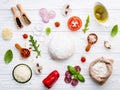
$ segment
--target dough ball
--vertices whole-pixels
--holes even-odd
[[[12,38],[13,34],[12,29],[8,28],[4,28],[2,32],[2,35],[3,39],[8,40],[10,40]]]
[[[67,59],[73,55],[74,54],[75,46],[71,36],[64,34],[58,34],[56,35],[50,40],[48,48],[50,55],[54,60],[63,60]]]

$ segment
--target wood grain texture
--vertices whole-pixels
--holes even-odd
[[[52,70],[56,69],[60,72],[60,76],[61,75],[59,79],[56,83],[50,90],[67,90],[65,89],[74,90],[78,90],[82,89],[87,90],[120,90],[120,58],[120,33],[114,38],[110,38],[110,33],[111,29],[114,24],[118,24],[120,27],[120,4],[119,6],[120,1],[118,0],[65,0],[1,0],[0,3],[0,90],[45,90],[47,89],[43,86],[42,81]],[[62,33],[71,34],[74,40],[74,41],[76,48],[75,53],[69,60],[58,62],[60,61],[55,61],[51,59],[48,53],[47,46],[50,39],[57,33]],[[50,26],[52,30],[50,36],[46,36],[45,39],[47,41],[41,41],[42,37],[43,36],[35,36],[35,40],[36,39],[39,41],[41,50],[41,54],[42,56],[36,60],[35,56],[34,52],[31,57],[27,60],[19,60],[20,58],[19,51],[14,47],[15,43],[19,43],[24,47],[29,47],[29,44],[27,40],[23,40],[22,36],[25,32],[26,33],[34,35],[36,34],[35,26],[42,24],[44,29],[48,26]],[[101,56],[114,59],[113,72],[111,76],[105,84],[101,86],[95,83],[90,77],[88,73],[88,69],[90,62]],[[22,63],[28,64],[32,69],[33,65],[33,62],[35,62],[36,61],[40,61],[43,68],[42,74],[38,77],[33,71],[33,75],[32,78],[28,83],[24,84],[20,84],[14,81],[12,77],[12,71],[15,65]],[[73,88],[70,84],[66,84],[64,81],[64,73],[66,70],[67,65],[80,65],[82,69],[81,73],[85,76],[86,82],[84,83],[79,83],[79,85]],[[17,6],[15,5],[19,3],[21,3],[23,7],[32,21],[32,25],[28,26],[25,26],[22,30],[18,30],[15,25],[12,12],[10,11],[11,6]],[[96,1],[99,1],[103,3],[107,8],[110,14],[110,23],[109,27],[105,28],[107,27],[101,25],[96,22],[93,16],[93,6]],[[69,17],[74,15],[79,16],[82,20],[84,25],[87,16],[90,15],[91,21],[90,19],[90,24],[89,29],[85,35],[80,29],[78,32],[71,32],[68,28],[66,24]],[[56,13],[56,18],[51,20],[48,24],[46,24],[42,23],[41,18],[39,15],[39,9],[42,8],[46,8],[49,10],[54,10]],[[97,34],[99,38],[97,43],[91,48],[90,52],[86,53],[85,48],[87,44],[87,35],[91,33],[95,33]],[[6,28],[4,27],[8,27],[12,28],[13,32],[13,37],[10,41],[6,41],[2,39],[2,37],[1,33],[3,28]],[[7,49],[12,49],[14,54],[14,58],[12,62],[8,65],[5,64],[3,59],[5,53]],[[72,11],[68,17],[63,17],[61,13],[62,13],[62,8],[64,4],[70,4]],[[105,48],[103,44],[104,40],[109,40],[112,44],[112,49],[110,50],[105,49]],[[55,21],[59,21],[61,22],[61,26],[59,28],[55,28],[54,23]],[[87,60],[86,63],[81,63],[80,60],[81,56],[86,56]],[[45,32],[43,32],[42,35],[45,35]]]

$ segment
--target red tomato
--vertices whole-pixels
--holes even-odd
[[[23,38],[26,39],[28,38],[28,34],[23,34]]]
[[[71,17],[70,17],[67,23],[69,29],[73,31],[76,31],[80,29],[82,25],[82,21],[79,17],[75,16]]]
[[[81,62],[85,62],[86,60],[86,58],[85,57],[81,57]]]
[[[58,27],[60,26],[60,22],[55,22],[55,26]]]

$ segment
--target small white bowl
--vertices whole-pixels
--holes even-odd
[[[106,5],[104,5],[100,2],[96,2],[94,5],[93,10],[93,14],[95,19],[98,23],[103,25],[107,27],[108,27],[110,23],[110,19],[108,9],[104,6]],[[108,14],[108,18],[105,22],[101,22],[97,20],[95,15],[94,14],[94,8],[98,5],[102,5],[100,6],[104,7]]]

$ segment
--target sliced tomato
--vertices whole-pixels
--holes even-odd
[[[70,17],[67,23],[69,29],[73,31],[76,31],[80,29],[82,25],[82,20],[77,16],[74,16]]]

